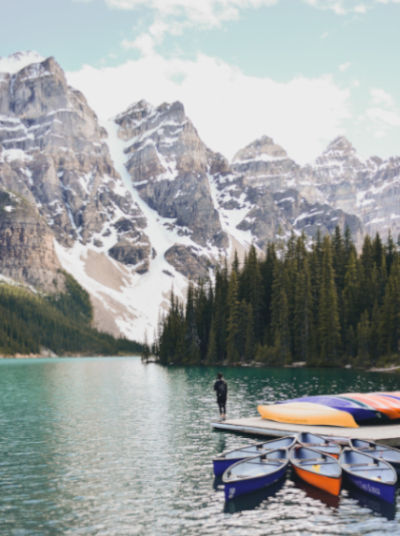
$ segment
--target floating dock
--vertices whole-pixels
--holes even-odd
[[[361,426],[357,428],[348,428],[332,426],[309,426],[296,424],[280,423],[258,417],[251,417],[249,418],[232,419],[224,421],[211,423],[212,427],[217,430],[246,434],[247,435],[277,437],[281,437],[288,434],[300,432],[310,432],[339,439],[341,438],[346,439],[355,438],[371,440],[393,446],[400,446],[400,424],[390,424],[371,426]]]

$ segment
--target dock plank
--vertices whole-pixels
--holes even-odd
[[[340,437],[348,439],[355,438],[371,440],[393,446],[400,446],[400,424],[390,424],[371,426],[361,426],[357,428],[348,428],[328,426],[310,426],[275,422],[259,417],[248,417],[250,418],[231,419],[219,422],[212,422],[211,424],[214,429],[223,431],[241,433],[258,436],[280,437],[287,434],[301,432],[311,432],[332,437]]]

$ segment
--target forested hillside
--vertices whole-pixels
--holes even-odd
[[[215,283],[203,282],[197,288],[190,285],[185,306],[172,295],[169,313],[163,318],[155,351],[161,363],[242,364],[256,361],[267,365],[282,366],[304,361],[308,366],[343,366],[347,364],[366,367],[387,361],[400,363],[400,252],[390,235],[384,244],[378,234],[373,239],[366,235],[359,255],[348,230],[343,235],[337,227],[334,236],[319,236],[308,248],[305,236],[293,237],[284,245],[269,244],[265,256],[259,259],[252,247],[241,266],[236,258],[232,265],[220,267],[216,274]]]
[[[43,348],[59,355],[81,354],[86,355],[95,354],[112,355],[129,352],[138,354],[142,347],[135,342],[124,339],[115,339],[110,335],[99,332],[91,327],[92,315],[92,309],[88,295],[70,275],[66,274],[66,292],[49,297],[34,294],[25,288],[13,286],[6,284],[0,284],[0,355],[29,354],[40,354]]]

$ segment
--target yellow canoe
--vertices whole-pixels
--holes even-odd
[[[268,405],[259,405],[257,409],[262,418],[279,422],[295,424],[314,425],[322,425],[348,427],[356,428],[358,425],[351,414],[345,411],[339,410],[319,404],[306,402],[293,402],[289,403]]]

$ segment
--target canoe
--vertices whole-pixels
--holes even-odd
[[[313,396],[310,396],[285,400],[279,403],[303,402],[307,402],[324,405],[338,410],[345,411],[351,414],[357,423],[361,423],[367,421],[371,421],[371,422],[380,420],[381,414],[375,410],[373,408],[355,401],[338,396],[328,395],[317,395]]]
[[[342,472],[337,459],[332,456],[323,453],[311,448],[300,446],[293,446],[290,452],[289,458],[293,468],[298,477],[302,479],[306,482],[327,492],[338,497],[340,491],[342,476]]]
[[[262,418],[284,423],[314,425],[326,425],[357,428],[358,426],[352,415],[344,411],[334,409],[320,404],[316,404],[308,402],[294,402],[285,404],[259,405],[257,409]]]
[[[270,498],[275,496],[282,489],[285,484],[284,477],[269,486],[253,492],[241,495],[235,498],[225,501],[223,511],[230,514],[242,512],[248,510],[254,510],[259,507],[261,503]]]
[[[266,442],[250,444],[242,447],[223,452],[217,457],[213,459],[213,468],[215,477],[223,474],[227,468],[233,464],[246,458],[255,456],[256,455],[264,454],[265,452],[279,448],[286,448],[288,449],[296,443],[296,435],[289,435],[283,437],[271,440]]]
[[[400,391],[386,392],[387,391],[379,393],[381,394],[393,397],[399,399],[400,399]]]
[[[382,459],[388,462],[399,472],[400,470],[400,450],[398,449],[381,444],[378,444],[372,441],[363,440],[359,439],[349,439],[349,446],[354,449],[360,451],[364,453],[369,454],[376,458]]]
[[[345,448],[342,452],[339,458],[339,463],[346,478],[349,482],[365,492],[385,500],[390,503],[394,502],[397,479],[397,475],[395,469],[387,462],[364,453],[350,448]]]
[[[251,458],[247,458],[232,465],[225,471],[222,477],[222,481],[225,486],[225,500],[229,500],[244,494],[259,490],[267,487],[273,484],[285,476],[289,462],[289,458],[288,449],[281,448],[273,450]]]
[[[392,420],[400,418],[400,401],[380,394],[374,393],[344,393],[339,396],[345,397],[349,399],[356,400],[363,402],[374,408],[376,410],[382,413]]]
[[[298,434],[297,440],[299,444],[305,447],[310,447],[314,449],[337,458],[339,457],[341,451],[341,447],[338,443],[327,438],[323,436],[307,432],[302,432]]]

